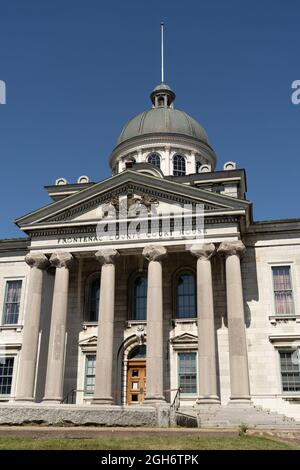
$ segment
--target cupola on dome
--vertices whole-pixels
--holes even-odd
[[[186,113],[173,107],[173,103],[175,99],[175,94],[168,85],[162,83],[153,90],[150,96],[153,104],[152,108],[139,114],[127,122],[122,131],[117,141],[117,146],[131,139],[142,136],[152,134],[172,134],[192,137],[208,145],[208,137],[206,132],[202,126],[194,119]]]

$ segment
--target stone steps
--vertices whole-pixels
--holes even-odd
[[[239,426],[243,424],[249,426],[268,426],[266,427],[279,426],[283,427],[290,426],[300,426],[300,422],[295,421],[293,418],[286,417],[285,415],[249,405],[232,405],[222,406],[218,405],[208,406],[203,405],[198,407],[180,407],[176,414],[177,424],[187,427],[195,427],[195,422],[197,422],[198,427],[224,427]]]

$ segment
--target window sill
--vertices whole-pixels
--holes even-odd
[[[133,326],[142,325],[146,325],[147,323],[147,321],[145,320],[128,320],[125,322],[125,326],[128,328],[129,328]]]
[[[190,323],[194,323],[197,324],[197,318],[173,318],[172,321],[173,326],[176,326],[178,324]]]
[[[89,327],[96,327],[98,326],[98,322],[83,322],[83,330],[85,330]]]
[[[0,331],[5,330],[16,330],[17,332],[21,332],[23,328],[23,325],[19,324],[6,324],[4,325],[0,325]]]
[[[281,398],[287,401],[300,401],[300,392],[293,392],[295,393],[288,394],[284,394],[280,397],[283,397]]]
[[[292,314],[294,315],[275,315],[269,316],[269,320],[271,324],[275,324],[278,322],[282,322],[295,321],[296,323],[300,323],[300,315],[296,315]]]

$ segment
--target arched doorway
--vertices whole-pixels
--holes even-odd
[[[128,356],[127,383],[127,404],[130,405],[139,404],[143,402],[145,398],[146,392],[146,345],[140,345],[133,348],[130,352]]]

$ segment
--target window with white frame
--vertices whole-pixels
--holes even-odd
[[[197,379],[196,356],[196,352],[178,352],[178,385],[180,388],[182,394],[197,394]]]
[[[0,397],[2,396],[6,397],[10,396],[11,392],[12,382],[13,376],[14,358],[12,357],[0,357]]]
[[[153,165],[157,167],[158,168],[160,168],[160,155],[157,153],[152,153],[148,156],[147,161],[148,163]]]
[[[184,176],[186,173],[186,161],[184,156],[177,154],[176,153],[173,157],[173,175],[176,176]]]
[[[92,355],[87,355],[86,357],[85,372],[85,377],[84,394],[87,395],[92,395],[94,394],[95,382],[95,375],[96,359],[96,355],[94,354]]]
[[[300,392],[300,369],[299,354],[296,353],[296,351],[279,351],[280,358],[281,378],[282,386],[282,390],[284,393],[293,392]]]
[[[2,322],[4,325],[17,324],[19,318],[20,304],[22,285],[22,280],[7,280],[6,283],[4,303],[3,312],[3,318]]]
[[[291,266],[272,266],[273,282],[274,295],[275,307],[275,313],[278,315],[290,315],[294,314],[294,307],[292,286],[291,273]]]

